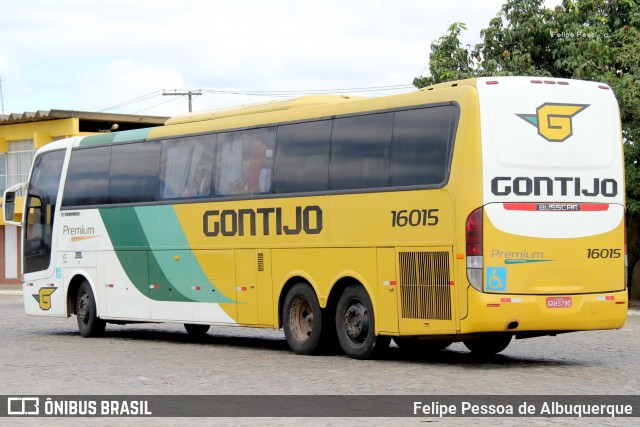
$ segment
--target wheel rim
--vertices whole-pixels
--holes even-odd
[[[87,324],[89,319],[88,297],[86,293],[84,293],[79,300],[78,306],[77,313],[78,318],[82,321],[83,324]]]
[[[369,320],[368,311],[365,305],[360,300],[354,300],[349,305],[345,312],[344,321],[344,329],[348,338],[355,344],[362,344],[367,338],[369,331]]]
[[[310,338],[313,328],[313,311],[309,302],[305,298],[298,297],[291,303],[290,318],[291,329],[297,341],[304,341]]]

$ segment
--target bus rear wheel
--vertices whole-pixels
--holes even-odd
[[[86,337],[94,337],[101,336],[104,332],[106,325],[105,321],[97,317],[97,312],[95,298],[88,282],[84,281],[80,286],[77,296],[76,303],[76,313],[78,326],[81,336]]]
[[[365,289],[358,285],[350,285],[344,291],[339,298],[336,310],[336,331],[341,347],[348,356],[358,359],[365,359],[379,355],[388,348],[390,341],[390,336],[375,336],[375,321],[372,303]]]
[[[323,314],[314,291],[307,283],[298,283],[291,288],[287,294],[284,301],[282,318],[285,337],[291,349],[297,354],[307,355],[315,353],[320,350],[320,343],[322,334]]]
[[[512,339],[512,335],[508,334],[497,334],[495,335],[487,335],[479,338],[466,340],[463,341],[464,345],[473,353],[482,356],[497,354],[506,349]]]

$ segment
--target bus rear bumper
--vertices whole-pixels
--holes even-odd
[[[469,286],[468,295],[469,308],[467,317],[461,320],[461,334],[485,332],[511,332],[516,333],[530,331],[564,332],[569,331],[615,329],[623,327],[627,317],[628,296],[626,291],[597,294],[562,295],[517,295],[480,293]]]

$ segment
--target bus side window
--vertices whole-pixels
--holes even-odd
[[[209,197],[211,193],[214,161],[213,156],[216,138],[215,134],[195,137],[168,140],[162,141],[162,151],[160,185],[160,199]]]
[[[235,141],[232,133],[218,134],[219,140],[216,169],[217,174],[216,185],[216,194],[224,196],[227,195],[239,194],[241,187],[241,177],[242,173],[241,169],[242,151],[241,143]]]
[[[389,180],[389,148],[391,141],[393,113],[369,114],[368,115],[336,119],[334,120],[331,144],[331,152],[329,170],[329,190],[340,190],[374,188],[387,187]]]
[[[129,143],[112,146],[109,186],[109,203],[130,203],[155,201],[157,197],[159,178],[160,154],[160,144],[156,141],[147,141],[143,142]]]
[[[326,191],[328,187],[329,156],[332,125],[331,119],[312,122],[278,126],[276,154],[275,158],[273,191],[278,194],[302,192]]]
[[[63,194],[62,206],[76,206],[99,205],[108,203],[109,171],[109,167],[111,160],[111,146],[93,147],[72,150],[65,186]]]
[[[42,201],[40,197],[31,194],[28,199],[28,216],[26,236],[28,243],[35,242],[39,244],[43,237],[44,226],[43,228],[44,220],[42,206]],[[30,252],[34,252],[34,249],[30,247]]]
[[[216,167],[216,194],[224,195],[262,194],[271,192],[271,186],[275,139],[275,128],[257,129],[219,134],[219,143],[217,156],[218,160]]]
[[[456,108],[452,106],[438,106],[413,110],[401,111],[395,113],[391,151],[390,186],[427,185],[442,185],[447,180],[451,153],[452,141],[451,127],[454,127],[454,121],[456,117]]]

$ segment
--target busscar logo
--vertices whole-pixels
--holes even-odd
[[[573,129],[572,118],[588,107],[588,104],[572,104],[550,103],[545,103],[536,108],[536,114],[516,114],[516,115],[537,128],[539,135],[548,141],[553,142],[563,142],[573,135]]]
[[[40,309],[47,311],[51,308],[51,294],[53,294],[57,288],[55,287],[44,287],[39,290],[38,294],[34,294],[32,295],[39,304]]]

